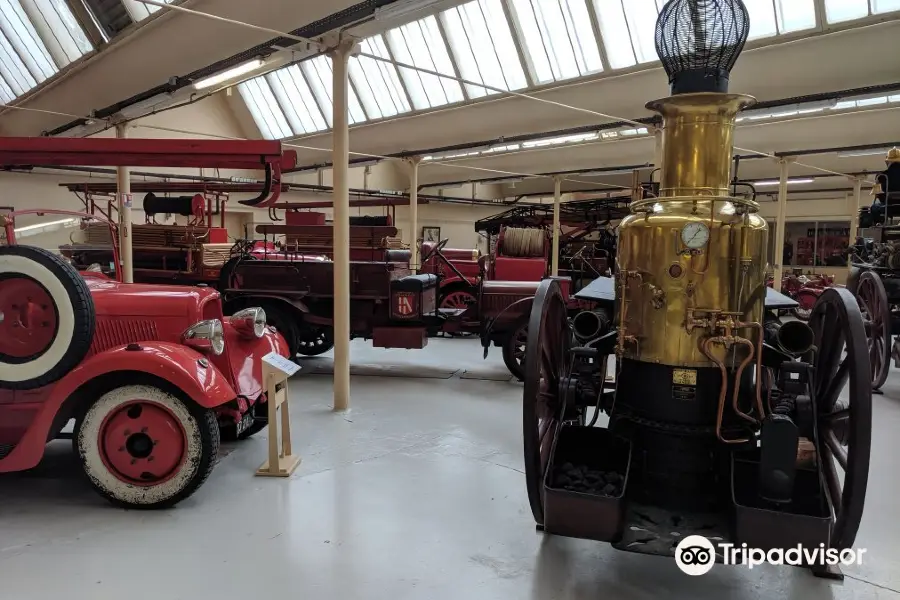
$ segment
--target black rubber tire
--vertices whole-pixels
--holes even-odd
[[[515,352],[516,338],[523,334],[527,340],[528,320],[522,320],[513,327],[509,334],[504,340],[502,348],[502,354],[504,362],[511,374],[519,380],[524,380],[524,365],[519,362],[515,357]],[[523,363],[524,361],[524,351],[523,353]]]
[[[250,410],[254,411],[254,422],[245,430],[239,435],[235,435],[236,428],[233,423],[224,424],[220,424],[220,430],[221,440],[227,442],[241,441],[249,438],[263,430],[268,426],[268,407],[267,403],[258,403],[253,405]],[[258,411],[263,411],[263,420],[256,416]]]
[[[256,260],[256,258],[250,255],[245,255],[241,256],[236,256],[226,261],[220,270],[219,278],[217,284],[217,290],[223,292],[231,287],[231,281],[233,273],[238,264],[243,261]]]
[[[288,346],[291,360],[295,359],[299,351],[300,332],[298,322],[287,310],[271,304],[264,304],[262,307],[266,313],[267,324],[274,327],[284,338]]]
[[[298,353],[307,357],[317,356],[326,353],[334,347],[334,341],[333,328],[328,326],[316,325],[307,325],[301,322],[298,326]],[[309,327],[321,330],[325,338],[325,343],[312,348],[308,348],[302,345],[303,335],[304,337],[303,328]]]
[[[122,508],[142,510],[152,510],[172,507],[194,494],[209,477],[217,462],[220,443],[220,432],[218,422],[214,411],[202,407],[191,401],[152,385],[140,384],[122,386],[110,390],[85,407],[77,418],[72,440],[74,451],[82,463],[85,474],[95,491],[114,505]],[[196,436],[188,435],[188,443],[193,442],[197,451],[195,458],[188,457],[185,464],[188,470],[186,480],[169,494],[155,499],[149,498],[144,501],[129,501],[123,497],[122,491],[133,490],[136,486],[118,482],[113,483],[119,490],[119,495],[88,468],[86,456],[92,453],[86,439],[82,439],[82,431],[89,414],[97,406],[107,398],[130,388],[142,388],[173,404],[189,423],[196,425]],[[93,422],[105,413],[99,412],[97,417],[91,416],[90,428],[94,427]]]
[[[77,271],[60,256],[44,249],[30,246],[1,246],[0,251],[0,280],[19,275],[31,277],[27,274],[17,270],[11,262],[29,261],[35,263],[41,271],[49,271],[62,286],[66,296],[56,297],[48,290],[58,316],[63,311],[71,313],[73,320],[72,336],[66,349],[55,363],[41,370],[39,374],[21,380],[13,380],[0,376],[0,389],[30,390],[55,383],[79,364],[89,352],[94,336],[96,317],[93,299],[86,282]],[[0,372],[6,367],[14,368],[19,372],[28,361],[6,361],[4,356],[0,354]],[[31,363],[40,359],[55,344],[55,339],[46,349],[31,359]]]

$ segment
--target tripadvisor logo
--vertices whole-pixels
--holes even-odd
[[[692,576],[697,576],[709,573],[716,561],[717,555],[723,565],[745,565],[751,569],[764,564],[797,566],[820,565],[834,566],[860,565],[866,549],[845,549],[827,548],[822,543],[818,547],[806,548],[800,545],[791,548],[766,550],[748,547],[746,543],[739,546],[734,544],[721,542],[715,545],[706,537],[693,535],[682,539],[676,548],[675,555],[676,564],[682,572]]]

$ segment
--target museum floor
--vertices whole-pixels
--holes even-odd
[[[266,456],[266,432],[246,442],[226,445],[219,465],[197,494],[174,509],[160,512],[121,511],[106,504],[83,481],[67,441],[54,442],[41,466],[27,473],[0,476],[0,599],[133,600],[243,600],[281,597],[308,600],[368,600],[593,599],[628,600],[674,598],[900,599],[900,464],[900,375],[894,370],[882,396],[875,396],[874,442],[867,506],[856,546],[868,549],[863,566],[850,568],[842,585],[815,579],[806,570],[716,566],[709,575],[691,578],[681,573],[672,560],[614,551],[606,544],[545,536],[535,531],[525,491],[521,452],[521,383],[510,382],[496,348],[485,362],[477,339],[436,339],[423,351],[377,351],[361,341],[353,343],[352,411],[332,414],[328,357],[303,362],[306,369],[291,382],[294,447],[304,461],[290,480],[255,478],[253,472]]]

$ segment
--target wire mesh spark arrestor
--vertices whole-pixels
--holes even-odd
[[[300,370],[300,366],[277,353],[273,352],[263,357],[263,377],[266,385],[268,420],[268,459],[256,470],[256,475],[272,477],[289,477],[300,464],[301,458],[292,453],[288,395],[288,378]],[[280,428],[278,421],[279,408],[281,417]]]

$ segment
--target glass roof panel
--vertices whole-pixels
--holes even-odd
[[[874,14],[882,14],[888,12],[900,10],[900,0],[871,0],[872,4],[872,10]]]
[[[455,77],[455,72],[436,18],[431,16],[388,31],[386,35],[390,49],[396,61]],[[458,81],[397,66],[415,108],[420,110],[463,101],[464,97],[461,86]]]
[[[280,108],[277,101],[264,77],[256,77],[238,85],[238,89],[257,125],[263,137],[267,139],[279,139],[291,136],[292,132],[283,112]]]
[[[623,6],[621,0],[594,0],[594,5],[598,18],[602,38],[608,61],[611,68],[615,69],[628,67],[636,64],[636,57],[633,49]]]
[[[568,79],[602,71],[602,66],[597,41],[594,35],[586,3],[582,0],[510,0],[512,12],[533,71],[534,80],[538,84]]]
[[[836,23],[864,17],[869,15],[869,5],[868,0],[824,0],[826,20],[831,23]]]
[[[328,126],[300,69],[296,64],[267,74],[265,77],[294,134],[297,135],[325,130]]]
[[[349,64],[349,74],[361,102],[369,118],[384,118],[411,111],[411,106],[399,78],[396,67],[391,64],[365,57],[352,57]],[[379,35],[360,41],[361,52],[390,59],[383,37]]]
[[[18,0],[0,0],[0,32],[6,39],[10,50],[27,69],[31,76],[36,80],[35,85],[56,73],[58,69],[48,51]]]
[[[8,87],[12,90],[14,98],[23,94],[36,85],[37,83],[8,41],[5,36],[0,36],[0,77]]]
[[[509,90],[521,89],[527,86],[525,74],[500,0],[477,0],[444,12],[441,17],[448,41],[462,78]],[[465,84],[470,99],[498,93],[479,86]]]
[[[781,34],[804,30],[812,28],[816,26],[816,16],[814,0],[776,0],[776,9],[778,20],[778,30]]]
[[[753,40],[772,36],[777,34],[776,16],[772,0],[744,0],[744,3],[748,10],[750,17],[750,30],[748,39]]]
[[[58,67],[62,68],[92,50],[92,46],[64,0],[18,0],[28,15]]]
[[[301,62],[301,68],[307,79],[311,88],[328,123],[329,127],[333,125],[333,102],[332,98],[333,76],[331,58],[321,55],[312,59]],[[348,103],[349,121],[351,125],[365,121],[366,117],[356,94],[351,87],[348,91]]]
[[[133,21],[137,22],[146,18],[161,9],[157,6],[143,3],[138,0],[121,0],[130,16]],[[169,5],[173,0],[159,0]]]

